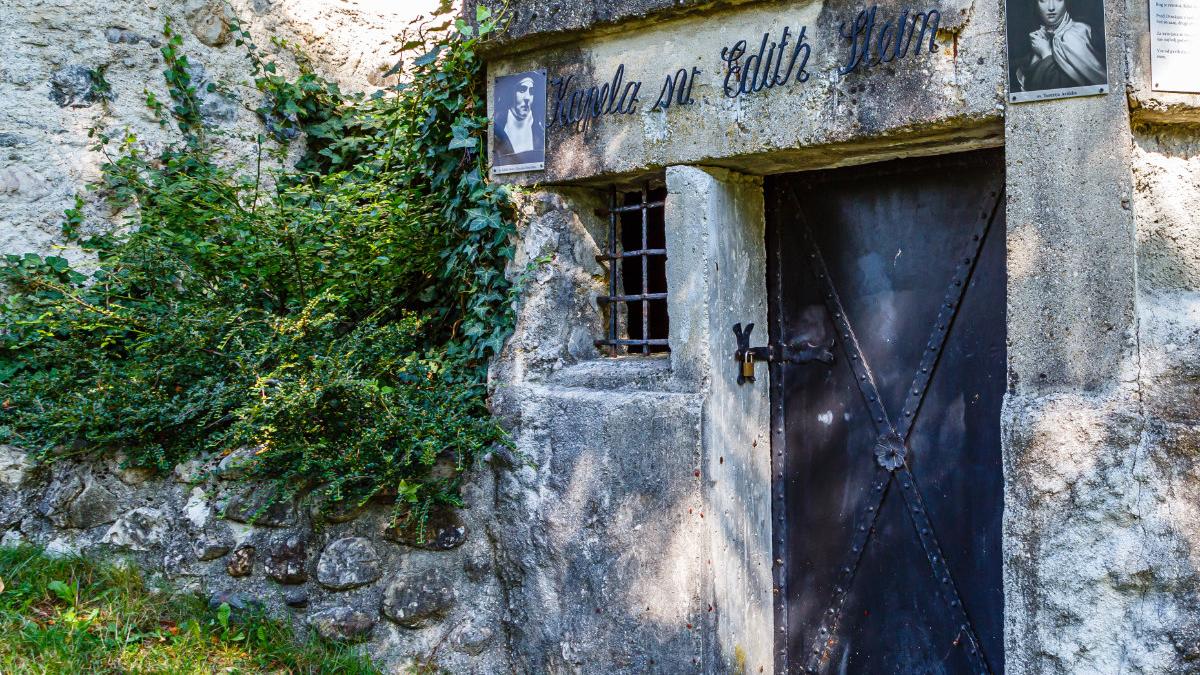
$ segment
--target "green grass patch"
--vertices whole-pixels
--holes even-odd
[[[0,579],[5,587],[0,592],[0,673],[378,673],[368,660],[347,648],[312,637],[307,643],[297,643],[289,625],[259,615],[231,613],[227,604],[211,610],[203,598],[188,594],[173,594],[151,587],[136,569],[77,557],[51,558],[35,547],[0,549]]]

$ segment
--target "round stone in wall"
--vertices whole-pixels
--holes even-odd
[[[422,572],[408,573],[402,572],[397,575],[385,590],[381,608],[382,613],[388,618],[402,626],[409,628],[423,628],[443,618],[455,601],[456,594],[448,578],[436,568],[431,568]]]
[[[309,600],[309,594],[307,590],[303,588],[294,588],[285,593],[284,598],[284,602],[287,606],[295,608],[302,608],[307,607]]]
[[[353,642],[365,639],[370,633],[376,622],[376,618],[367,613],[359,611],[347,606],[339,606],[322,610],[310,615],[307,620],[308,625],[316,630],[321,637],[330,640]]]
[[[256,550],[254,546],[244,545],[237,548],[234,552],[226,567],[228,574],[233,577],[242,577],[247,576],[252,573]]]
[[[317,580],[322,586],[334,590],[344,590],[368,584],[380,578],[381,574],[379,556],[374,546],[368,539],[360,537],[347,537],[335,541],[329,544],[322,553],[317,566]]]
[[[299,584],[307,580],[308,576],[305,570],[305,543],[303,538],[296,533],[277,541],[270,551],[265,564],[266,573],[269,578],[283,584]]]
[[[432,510],[422,530],[416,522],[405,522],[402,516],[385,528],[382,534],[384,538],[418,548],[430,550],[450,550],[463,544],[467,536],[467,527],[457,512],[451,508],[445,507]]]

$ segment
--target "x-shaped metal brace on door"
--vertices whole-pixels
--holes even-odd
[[[979,222],[973,229],[967,252],[960,258],[900,414],[894,425],[882,402],[870,367],[860,347],[833,282],[795,194],[789,193],[802,226],[802,239],[808,251],[809,263],[820,287],[824,302],[836,328],[838,338],[875,426],[877,440],[873,449],[877,466],[871,480],[868,504],[859,514],[845,562],[840,568],[832,599],[813,638],[804,671],[815,674],[828,660],[829,651],[836,645],[835,631],[843,605],[880,511],[880,507],[893,482],[898,483],[906,508],[946,604],[953,615],[974,673],[987,674],[991,672],[983,655],[981,643],[968,616],[936,537],[923,498],[908,464],[908,439],[966,289],[969,284],[988,231],[1003,200],[998,190],[989,194],[994,203],[981,211]]]

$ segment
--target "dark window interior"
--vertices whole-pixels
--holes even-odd
[[[610,263],[609,295],[600,298],[608,307],[610,313],[606,340],[596,340],[597,346],[606,347],[609,355],[659,353],[668,351],[669,320],[667,307],[666,252],[664,207],[666,188],[645,185],[639,191],[611,192],[608,213],[610,228],[609,250],[599,258]]]

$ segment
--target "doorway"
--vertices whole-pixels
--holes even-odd
[[[1003,671],[1003,601],[1001,548],[1002,484],[1000,417],[1006,370],[1004,167],[1002,152],[989,150],[935,158],[905,159],[861,167],[776,176],[765,182],[771,343],[831,347],[834,363],[772,363],[772,491],[777,673],[999,673]]]

